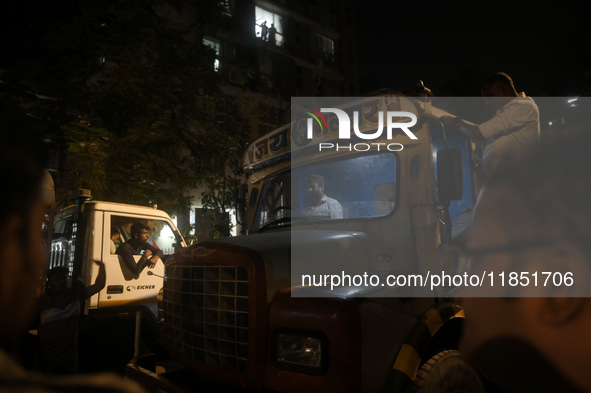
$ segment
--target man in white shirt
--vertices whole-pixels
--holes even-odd
[[[324,179],[321,175],[313,174],[308,177],[307,190],[309,200],[309,204],[304,211],[307,216],[324,216],[333,219],[338,219],[343,218],[343,210],[341,205],[337,200],[327,197],[324,193]]]
[[[457,117],[444,116],[440,120],[446,124],[450,124],[467,130],[478,140],[486,143],[483,158],[485,175],[495,165],[504,160],[517,158],[526,153],[529,149],[540,141],[540,133],[539,110],[532,97],[526,97],[524,93],[518,94],[510,77],[504,73],[497,73],[487,78],[483,83],[482,92],[486,104],[497,109],[494,117],[490,120],[481,124],[476,124]]]
[[[482,93],[486,105],[496,108],[496,112],[492,119],[481,124],[476,124],[457,117],[443,116],[439,119],[444,123],[459,127],[468,132],[479,141],[486,144],[483,155],[483,170],[486,177],[494,167],[508,160],[515,160],[521,158],[534,146],[540,142],[540,131],[539,110],[532,97],[526,97],[524,93],[518,94],[510,77],[504,73],[496,73],[485,79],[482,85]],[[454,239],[460,235],[470,226],[472,214],[472,205],[452,223],[452,235]]]

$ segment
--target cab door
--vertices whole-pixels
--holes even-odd
[[[162,249],[166,256],[175,248],[170,246],[175,240],[166,238],[169,233],[174,235],[169,223],[161,218],[129,214],[105,212],[103,216],[102,230],[94,233],[101,233],[101,260],[105,263],[107,279],[105,288],[91,299],[91,307],[101,308],[106,307],[143,305],[149,308],[156,316],[157,312],[157,301],[156,297],[163,284],[164,264],[161,258],[153,268],[144,268],[141,273],[136,277],[116,253],[116,249],[122,244],[130,239],[130,227],[136,222],[141,222],[151,228],[149,241],[156,247]],[[95,264],[92,270],[93,283],[98,273],[97,266]],[[136,262],[140,259],[142,255],[133,256]]]

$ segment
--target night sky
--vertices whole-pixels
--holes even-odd
[[[420,78],[437,96],[450,95],[478,95],[481,78],[495,72],[504,71],[512,77],[518,91],[525,91],[527,95],[552,95],[556,96],[579,95],[591,90],[591,76],[585,77],[584,73],[591,70],[591,32],[589,15],[580,4],[575,8],[564,2],[544,5],[540,2],[522,2],[504,5],[498,2],[440,2],[355,0],[359,75],[361,93],[384,87],[402,90],[410,87]]]

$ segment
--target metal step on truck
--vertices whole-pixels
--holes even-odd
[[[421,274],[455,273],[460,269],[449,247],[453,221],[476,200],[479,188],[478,147],[459,130],[444,126],[436,119],[446,113],[430,106],[428,99],[411,98],[395,91],[339,105],[341,112],[324,110],[321,103],[303,108],[292,116],[292,122],[252,142],[244,155],[243,166],[248,178],[241,194],[245,196],[242,220],[246,223],[246,235],[196,243],[170,256],[166,261],[164,287],[159,300],[159,321],[162,343],[174,357],[161,362],[153,356],[136,357],[127,367],[126,376],[141,383],[149,392],[229,391],[318,392],[484,392],[478,373],[457,351],[464,315],[463,309],[448,298],[449,287],[409,284]],[[351,117],[350,137],[341,133],[347,123],[340,118],[344,113]]]
[[[123,371],[126,363],[139,350],[154,351],[158,343],[157,310],[157,294],[162,287],[165,265],[160,261],[151,269],[144,269],[138,276],[131,271],[115,252],[118,246],[130,238],[131,225],[140,221],[150,228],[148,242],[163,251],[163,262],[172,253],[187,246],[171,218],[166,212],[150,207],[92,200],[89,190],[78,190],[74,198],[75,204],[49,216],[48,228],[50,232],[49,269],[62,265],[69,269],[69,287],[87,286],[95,282],[99,270],[94,260],[103,261],[106,271],[106,284],[103,290],[86,300],[80,330],[80,358],[81,370],[87,371],[101,369]],[[141,332],[136,343],[136,330]],[[142,256],[136,255],[136,262]]]

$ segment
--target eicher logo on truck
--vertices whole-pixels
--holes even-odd
[[[137,286],[127,286],[127,291],[140,290],[151,289],[155,289],[155,285],[139,285]]]
[[[304,106],[303,114],[310,116],[299,119],[296,127],[301,135],[305,129],[307,142],[301,143],[295,143],[301,145],[306,144],[313,139],[318,141],[319,151],[330,150],[351,150],[359,151],[378,150],[400,151],[404,146],[400,143],[378,143],[374,142],[360,143],[342,143],[342,141],[350,140],[353,134],[358,138],[367,141],[382,139],[385,130],[385,138],[391,140],[395,134],[403,133],[412,140],[418,139],[410,130],[417,122],[417,116],[412,112],[397,110],[380,111],[378,101],[374,100],[346,110],[332,107],[323,107],[318,110],[312,107]],[[327,135],[333,135],[333,141],[321,141]],[[337,129],[339,144],[334,140]]]

